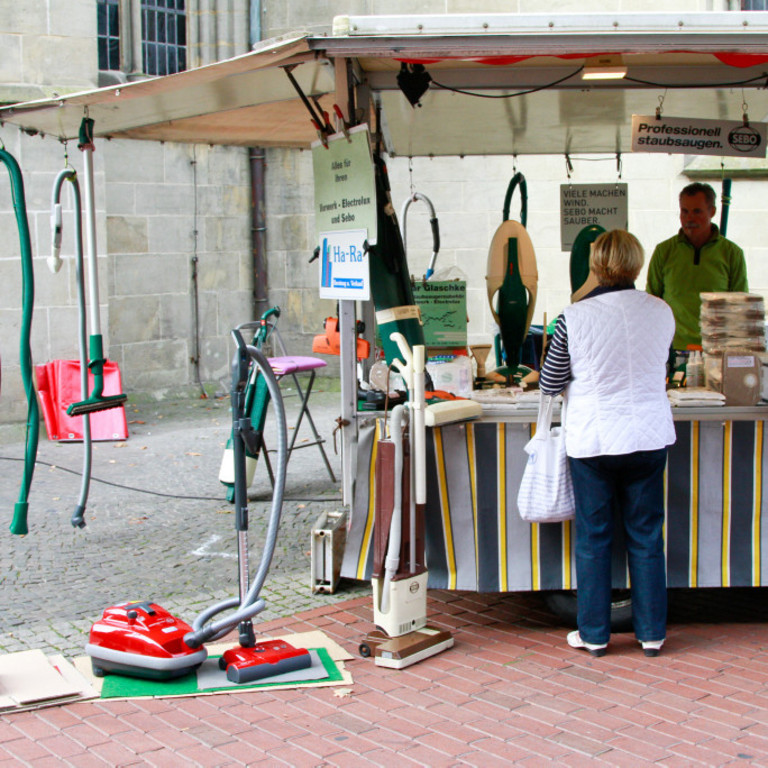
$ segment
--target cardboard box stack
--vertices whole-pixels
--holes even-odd
[[[740,292],[714,292],[701,294],[701,312],[700,316],[706,385],[708,389],[723,393],[726,397],[726,405],[754,405],[760,398],[761,357],[765,352],[765,315],[763,298],[758,295]]]

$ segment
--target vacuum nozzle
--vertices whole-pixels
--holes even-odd
[[[78,504],[75,509],[72,516],[70,521],[72,526],[75,527],[83,528],[87,525],[84,519],[85,506]]]
[[[10,532],[15,535],[24,535],[28,534],[27,516],[28,514],[28,502],[16,502],[14,509],[14,513],[10,528]]]
[[[67,415],[74,416],[88,414],[121,406],[127,401],[127,394],[119,394],[117,395],[103,396],[91,398],[75,403],[70,404],[67,409]]]

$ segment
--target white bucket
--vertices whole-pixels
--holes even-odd
[[[223,483],[234,485],[235,480],[234,463],[234,452],[232,448],[225,448],[219,472],[219,481]],[[255,458],[246,456],[246,487],[250,487],[254,477],[257,461]]]

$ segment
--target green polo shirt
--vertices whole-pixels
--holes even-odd
[[[711,238],[697,251],[680,229],[678,234],[656,246],[649,265],[646,290],[651,294],[661,298],[672,308],[676,324],[676,330],[672,345],[676,349],[686,349],[689,344],[701,345],[700,322],[701,292],[748,291],[746,267],[743,251],[735,244],[721,235],[717,226],[713,224]]]

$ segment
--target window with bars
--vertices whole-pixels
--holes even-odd
[[[120,35],[119,12],[119,0],[97,0],[97,30],[98,64],[100,70],[120,70]]]
[[[164,75],[186,70],[186,23],[185,0],[141,0],[142,50],[143,72],[150,75]]]

